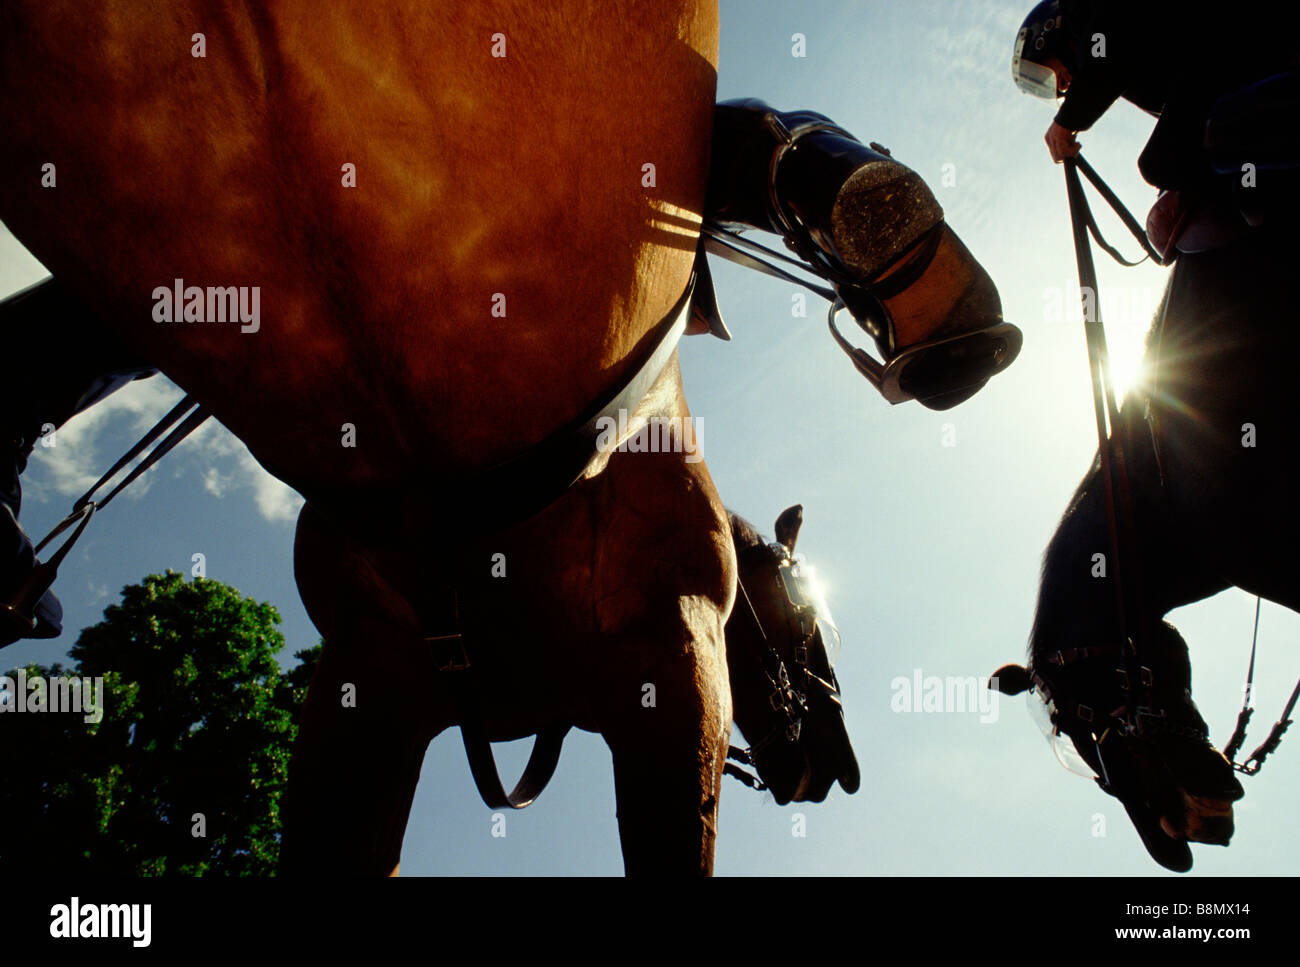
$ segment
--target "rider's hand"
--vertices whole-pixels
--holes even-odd
[[[1080,149],[1080,145],[1075,138],[1076,133],[1062,126],[1054,121],[1050,126],[1045,136],[1045,141],[1054,162],[1061,163],[1064,158],[1076,156]]]

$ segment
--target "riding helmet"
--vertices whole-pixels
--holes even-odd
[[[1063,20],[1059,0],[1042,0],[1030,12],[1018,32],[1012,58],[1012,74],[1017,86],[1030,94],[1047,99],[1055,99],[1060,93],[1055,72],[1045,63],[1054,56],[1068,67],[1073,59],[1069,41],[1063,29]]]

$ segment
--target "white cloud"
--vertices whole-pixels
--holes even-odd
[[[207,492],[218,498],[223,497],[228,487],[228,480],[221,475],[217,468],[211,467],[204,476],[204,487]]]
[[[53,447],[37,443],[23,482],[28,498],[44,502],[52,498],[74,499],[86,491],[129,445],[120,441],[139,438],[183,398],[183,391],[160,375],[130,384],[69,421],[55,433]],[[175,476],[198,475],[204,491],[218,500],[237,495],[250,496],[263,520],[292,523],[304,501],[293,489],[264,471],[243,443],[212,418],[168,454],[160,466],[171,467]],[[148,492],[158,468],[153,468],[122,492],[122,498],[140,499]]]

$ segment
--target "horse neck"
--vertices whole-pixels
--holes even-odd
[[[1102,643],[1117,638],[1116,607],[1113,581],[1114,571],[1108,535],[1104,494],[1099,469],[1095,464],[1077,491],[1045,554],[1034,624],[1030,638],[1030,656]],[[1095,554],[1104,554],[1104,562],[1097,561]],[[1099,567],[1105,567],[1103,578]]]

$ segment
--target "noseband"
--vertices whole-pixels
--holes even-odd
[[[1208,729],[1192,702],[1189,688],[1184,685],[1178,698],[1171,694],[1178,684],[1152,668],[1152,663],[1137,660],[1130,640],[1127,661],[1123,662],[1117,645],[1096,645],[1044,653],[1034,658],[1027,670],[1029,678],[1048,710],[1056,736],[1063,735],[1074,742],[1076,750],[1097,774],[1096,780],[1102,790],[1123,800],[1106,767],[1103,746],[1108,738],[1155,740],[1163,736],[1185,739],[1200,744],[1210,745]],[[1066,697],[1065,689],[1053,686],[1037,667],[1041,664],[1054,667],[1058,671],[1087,662],[1108,660],[1113,667],[1123,699],[1117,708],[1106,710]],[[1128,669],[1135,667],[1139,682],[1130,682]],[[1161,702],[1155,698],[1158,690],[1166,692]]]

